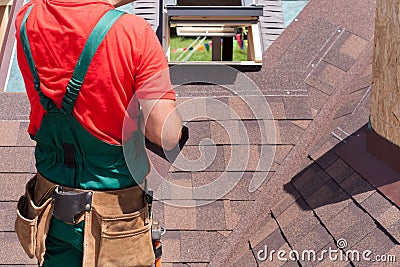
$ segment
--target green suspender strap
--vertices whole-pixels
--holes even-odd
[[[110,10],[105,14],[97,24],[90,35],[80,56],[77,64],[75,68],[71,79],[67,87],[67,93],[66,93],[62,103],[62,108],[61,110],[67,114],[71,114],[77,98],[79,92],[82,85],[91,61],[100,44],[111,27],[121,16],[126,13],[116,10]]]
[[[100,20],[95,27],[89,37],[79,58],[70,81],[67,87],[67,91],[63,100],[61,111],[67,114],[71,114],[81,87],[92,59],[97,50],[97,49],[109,30],[120,17],[126,13],[116,10],[109,10]],[[34,5],[31,5],[26,12],[21,25],[20,35],[27,60],[33,76],[34,83],[34,87],[39,94],[43,107],[49,112],[59,110],[52,100],[43,94],[40,89],[40,81],[32,55],[26,29],[26,22],[31,11]]]
[[[40,89],[40,81],[34,61],[32,55],[26,29],[26,22],[31,11],[34,5],[31,5],[28,9],[22,21],[22,23],[20,29],[20,37],[22,42],[24,53],[27,59],[31,72],[33,76],[34,86],[35,90],[38,91],[39,97],[40,97],[40,101],[45,110],[49,112],[53,112],[58,110],[57,106],[56,106],[52,100],[45,95],[44,95]]]
[[[134,132],[127,147],[133,147],[125,150],[125,155],[128,155],[130,162],[129,166],[135,166],[135,169],[130,172],[124,156],[123,146],[108,144],[92,135],[76,120],[72,114],[73,109],[93,57],[110,28],[125,13],[115,10],[108,11],[98,22],[89,36],[76,65],[71,79],[67,86],[65,95],[60,110],[52,100],[42,93],[40,86],[40,79],[32,55],[26,29],[26,22],[33,7],[33,4],[27,11],[21,25],[21,40],[28,63],[33,76],[34,86],[40,97],[40,101],[47,113],[43,119],[39,131],[33,138],[37,143],[35,153],[37,170],[46,178],[61,185],[78,188],[97,190],[126,188],[140,183],[148,173],[149,169],[148,161],[144,146],[144,137],[140,130]]]

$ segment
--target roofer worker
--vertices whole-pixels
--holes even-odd
[[[151,217],[144,191],[137,185],[142,183],[149,170],[148,158],[145,152],[143,130],[148,140],[170,150],[180,141],[181,119],[175,110],[175,94],[170,83],[166,59],[159,42],[149,24],[135,15],[121,13],[113,8],[123,3],[100,0],[32,0],[21,8],[16,19],[17,56],[31,107],[29,133],[36,142],[35,152],[37,175],[27,183],[25,196],[20,197],[15,228],[19,239],[24,249],[30,257],[36,256],[40,265],[57,267],[92,266],[150,266],[155,262],[151,238]],[[139,125],[139,103],[146,123]],[[131,145],[123,151],[121,146],[126,143]],[[128,105],[132,108],[127,112]]]

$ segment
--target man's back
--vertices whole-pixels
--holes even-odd
[[[149,24],[142,19],[133,15],[128,14],[121,17],[109,31],[92,60],[90,65],[73,113],[74,117],[92,134],[103,141],[113,144],[120,144],[122,139],[122,126],[126,109],[135,92],[140,98],[165,99],[175,100],[175,96],[168,79],[153,85],[151,89],[141,86],[149,79],[161,71],[167,68],[166,60],[159,43]],[[33,55],[41,82],[41,91],[48,96],[60,107],[68,83],[71,77],[79,56],[92,29],[104,13],[114,7],[109,2],[85,0],[81,1],[44,1],[38,0],[31,3],[35,5],[27,22],[27,31]],[[37,92],[33,89],[32,76],[20,44],[19,29],[22,18],[30,4],[22,8],[16,19],[18,47],[18,60],[31,104],[31,122],[28,130],[31,135],[35,135],[39,129],[42,118],[45,112],[39,102]]]
[[[19,228],[28,226],[26,231],[17,231],[24,241],[28,231],[38,239],[36,256],[44,266],[79,266],[86,263],[92,266],[103,261],[103,266],[150,265],[154,258],[151,240],[151,211],[145,202],[143,189],[133,186],[144,178],[148,170],[148,165],[141,128],[148,130],[145,135],[160,146],[164,140],[167,148],[175,146],[178,141],[181,124],[180,118],[174,109],[175,95],[170,83],[166,60],[160,45],[149,24],[133,15],[120,15],[114,24],[109,23],[110,28],[103,41],[100,37],[102,30],[107,28],[107,21],[112,21],[113,15],[109,17],[103,14],[116,14],[111,4],[103,1],[64,2],[37,0],[23,7],[16,19],[18,60],[31,104],[31,121],[28,131],[37,142],[35,155],[38,174],[30,181],[35,189],[33,195],[43,192],[48,192],[35,198],[33,202],[19,201],[21,214],[39,199],[52,206],[54,216],[36,214],[36,225],[32,228],[27,217],[15,221]],[[126,139],[127,130],[124,126],[124,141],[138,140],[126,159],[122,150],[122,130],[125,117],[131,117],[127,124],[132,138]],[[139,126],[139,115],[138,102],[142,106],[143,116],[148,122]],[[133,160],[137,167],[132,170],[128,168],[126,160]],[[137,98],[133,110],[125,111],[133,98]],[[164,125],[168,125],[166,139],[162,135]],[[48,228],[48,232],[32,231],[36,228]],[[110,232],[111,240],[103,236],[104,232]],[[54,198],[53,205],[47,201],[52,194]],[[81,53],[89,56],[83,60],[79,60]],[[114,248],[109,250],[106,244]],[[92,58],[91,51],[96,51]]]

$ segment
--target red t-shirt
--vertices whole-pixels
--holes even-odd
[[[135,93],[138,98],[175,100],[175,95],[170,82],[167,61],[160,44],[150,25],[143,19],[131,14],[125,14],[112,27],[99,47],[91,63],[73,111],[74,116],[91,134],[108,143],[115,144],[120,144],[122,139],[122,127],[126,110]],[[16,18],[17,37],[17,52],[18,62],[25,82],[27,94],[31,105],[30,124],[28,130],[29,134],[36,135],[45,112],[39,101],[38,93],[34,90],[32,74],[24,54],[20,39],[20,25],[27,9],[31,4],[35,5],[30,14],[27,23],[27,32],[33,56],[40,80],[42,92],[49,97],[60,107],[69,81],[81,52],[91,31],[102,16],[113,7],[107,0],[33,0],[21,8]]]

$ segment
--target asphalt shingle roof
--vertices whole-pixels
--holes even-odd
[[[351,266],[348,261],[334,262],[326,261],[313,263],[301,261],[273,262],[256,260],[256,253],[266,245],[271,249],[321,250],[336,247],[336,241],[344,237],[349,245],[345,249],[370,249],[376,254],[398,254],[400,237],[398,187],[399,173],[386,165],[377,157],[372,158],[363,147],[368,119],[375,6],[374,1],[314,0],[305,8],[296,21],[292,23],[270,47],[264,55],[263,69],[259,72],[247,74],[261,90],[271,109],[276,130],[276,140],[264,139],[258,123],[271,123],[271,118],[257,118],[253,111],[264,107],[249,107],[242,95],[236,95],[221,86],[204,85],[196,83],[178,87],[178,104],[191,103],[182,115],[191,131],[191,138],[182,152],[183,156],[196,161],[200,169],[172,166],[150,154],[155,170],[172,183],[190,188],[208,184],[224,174],[228,180],[243,177],[228,194],[209,204],[193,206],[209,199],[195,190],[175,191],[167,188],[161,196],[167,203],[158,200],[155,204],[156,215],[168,229],[163,241],[164,249],[163,266],[256,266]],[[14,213],[16,202],[26,182],[34,172],[33,144],[26,132],[29,112],[29,105],[24,93],[0,93],[0,185],[3,191],[0,197],[0,209],[4,221],[0,223],[1,265],[36,264],[26,257],[19,245],[13,230]],[[271,168],[259,169],[257,165],[262,149],[276,144],[275,158]],[[234,168],[242,165],[241,157],[235,157],[234,147],[243,144],[244,133],[249,137],[250,160],[244,167]],[[251,193],[248,189],[254,173],[260,173],[267,178],[257,190]],[[198,145],[213,139],[215,151],[207,151],[214,146],[204,146],[205,155],[215,154],[215,158],[203,158]],[[362,164],[349,155],[356,153],[370,162]],[[352,261],[353,266],[383,266],[378,264]],[[227,85],[234,83],[236,77],[221,77]],[[234,111],[226,113],[219,103],[224,103]],[[371,166],[381,166],[376,173],[371,172]],[[386,179],[381,179],[382,173],[393,175]],[[207,75],[216,75],[212,70]],[[209,191],[210,196],[217,192]]]

